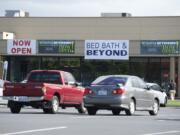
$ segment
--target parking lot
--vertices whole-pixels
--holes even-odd
[[[106,135],[162,135],[180,135],[180,108],[175,107],[171,107],[161,108],[158,116],[150,116],[148,112],[135,112],[135,115],[131,116],[126,116],[123,111],[119,116],[113,116],[111,111],[102,110],[98,111],[97,115],[93,116],[89,116],[86,114],[81,115],[76,112],[78,111],[73,108],[69,108],[64,110],[60,109],[58,113],[54,115],[52,114],[43,114],[43,111],[39,109],[26,108],[22,110],[20,114],[11,114],[9,109],[4,106],[0,106],[0,135],[16,135],[20,134],[25,135],[31,135],[29,134],[38,135],[42,134],[45,135],[50,135],[48,134],[55,135],[59,134],[66,135],[97,135],[101,134]]]

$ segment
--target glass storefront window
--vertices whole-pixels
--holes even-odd
[[[36,57],[28,57],[16,56],[12,56],[14,57],[10,57],[10,64],[9,69],[10,67],[10,73],[9,73],[10,75],[9,80],[12,81],[18,82],[23,80],[23,78],[24,80],[28,72],[30,72],[32,70],[39,69],[39,59]]]
[[[93,80],[99,76],[105,75],[118,74],[128,74],[129,66],[128,61],[114,61],[110,60],[108,61],[92,60],[83,60],[81,64],[81,77],[83,78],[81,78],[83,85],[89,85]]]
[[[143,57],[145,58],[139,57],[131,57],[128,61],[98,60],[85,60],[81,57],[47,57],[49,56],[43,57],[39,57],[15,56],[11,57],[7,57],[5,58],[9,60],[9,65],[10,71],[8,74],[9,77],[8,80],[13,81],[22,81],[31,70],[39,69],[54,70],[62,70],[70,72],[73,74],[77,81],[82,82],[83,85],[89,85],[93,80],[99,76],[105,75],[116,74],[125,74],[136,75],[144,79],[145,81],[150,82],[155,82],[160,84],[160,85],[165,82],[169,81],[170,60],[166,57],[159,58],[153,57]],[[176,68],[177,66],[177,59],[176,61]],[[177,72],[177,67],[176,69],[176,74]]]

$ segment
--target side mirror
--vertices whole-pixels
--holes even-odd
[[[76,87],[82,85],[80,83],[76,82],[67,82],[64,84],[75,86]]]
[[[150,86],[146,85],[146,88],[144,89],[150,90]]]
[[[80,82],[76,82],[77,87],[78,86],[82,86],[82,83]]]
[[[159,91],[164,92],[165,92],[165,89],[162,89]]]

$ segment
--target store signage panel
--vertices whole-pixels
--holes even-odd
[[[39,40],[38,43],[38,51],[39,53],[54,54],[60,54],[58,53],[65,54],[74,54],[75,52],[75,43],[74,41],[60,40]]]
[[[129,58],[129,40],[86,40],[85,43],[85,52],[84,50],[85,55],[85,59],[99,59],[103,60],[103,59],[120,60],[128,60]]]
[[[13,40],[8,40],[7,43],[7,54],[16,55],[35,55],[36,53],[36,40],[20,39],[15,39]]]
[[[180,45],[180,41],[166,40],[144,40],[143,42],[142,40],[140,44],[141,54],[177,54],[179,53]]]

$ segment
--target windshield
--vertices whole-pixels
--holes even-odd
[[[127,79],[127,77],[123,77],[111,76],[100,76],[102,77],[98,77],[94,82],[93,80],[92,85],[112,85],[123,84],[124,85],[126,83]]]
[[[28,81],[33,82],[38,82],[51,83],[58,84],[62,84],[60,77],[60,74],[58,73],[54,73],[56,72],[52,73],[54,72],[34,72],[30,74]]]

